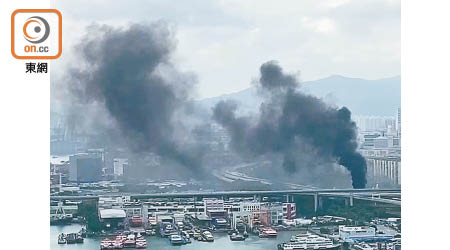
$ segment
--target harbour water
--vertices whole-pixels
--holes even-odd
[[[164,250],[176,250],[180,249],[187,250],[212,250],[210,249],[219,250],[276,250],[278,244],[289,240],[291,236],[297,232],[289,231],[278,232],[278,238],[260,238],[257,236],[252,235],[244,241],[231,241],[226,233],[214,233],[215,238],[214,242],[199,242],[195,240],[190,244],[179,246],[171,246],[167,238],[161,238],[157,236],[146,236],[148,244],[147,249]],[[62,233],[72,233],[77,232],[81,229],[81,225],[75,224],[70,225],[66,225],[50,226],[50,242],[52,250],[60,249],[69,250],[96,250],[100,249],[100,242],[103,238],[85,238],[84,243],[80,244],[57,244],[58,235]]]

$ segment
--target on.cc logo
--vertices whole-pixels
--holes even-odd
[[[11,13],[11,53],[14,58],[19,59],[55,59],[61,56],[62,50],[62,17],[60,12],[55,9],[17,9]]]
[[[49,36],[50,32],[50,27],[48,23],[44,18],[38,16],[35,16],[28,18],[24,25],[23,26],[23,31],[25,39],[29,42],[35,44],[41,43],[45,41]]]

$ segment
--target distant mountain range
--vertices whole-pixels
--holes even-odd
[[[345,106],[351,110],[352,114],[357,115],[394,116],[398,107],[401,105],[401,77],[399,76],[374,80],[369,80],[358,78],[352,78],[336,75],[313,81],[306,81],[301,84],[300,91],[322,98],[326,103],[340,107]],[[251,87],[235,93],[205,99],[198,101],[200,105],[208,109],[212,108],[218,101],[231,99],[239,103],[239,110],[244,113],[257,111],[261,102],[261,98],[258,95],[255,87]]]

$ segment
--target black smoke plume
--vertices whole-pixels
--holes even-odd
[[[240,117],[236,116],[237,105],[230,101],[221,101],[213,109],[213,118],[229,131],[233,148],[241,154],[260,155],[267,153],[280,153],[284,159],[282,166],[287,171],[291,173],[296,171],[298,167],[303,165],[301,157],[302,148],[306,145],[314,147],[321,157],[335,161],[347,168],[351,174],[353,188],[364,188],[366,184],[366,161],[357,151],[356,132],[356,125],[351,119],[351,112],[345,107],[339,109],[328,106],[321,100],[313,96],[305,94],[297,90],[299,83],[295,75],[285,74],[277,63],[272,60],[263,64],[260,68],[260,78],[256,83],[259,93],[265,98],[260,107],[259,117],[254,121],[249,117]]]
[[[159,22],[148,25],[131,25],[125,28],[115,28],[105,25],[101,26],[95,25],[91,26],[82,42],[75,47],[79,60],[80,67],[71,70],[69,88],[76,101],[88,105],[86,107],[103,106],[124,139],[133,152],[153,152],[163,157],[169,158],[182,165],[195,169],[201,165],[201,154],[191,147],[184,147],[177,135],[175,127],[177,114],[189,99],[189,95],[196,78],[189,74],[178,71],[171,61],[171,54],[175,47],[175,42],[172,33],[165,23]]]

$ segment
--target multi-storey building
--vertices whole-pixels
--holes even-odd
[[[379,157],[373,156],[375,157],[366,157],[367,166],[368,172],[367,170],[368,181],[369,185],[373,185],[374,186],[378,184],[383,185],[381,184],[386,184],[396,186],[401,186],[401,156],[389,156]]]
[[[80,153],[82,154],[77,154],[69,156],[69,181],[74,182],[95,182],[100,181],[102,176],[103,160],[102,155],[97,153]]]

